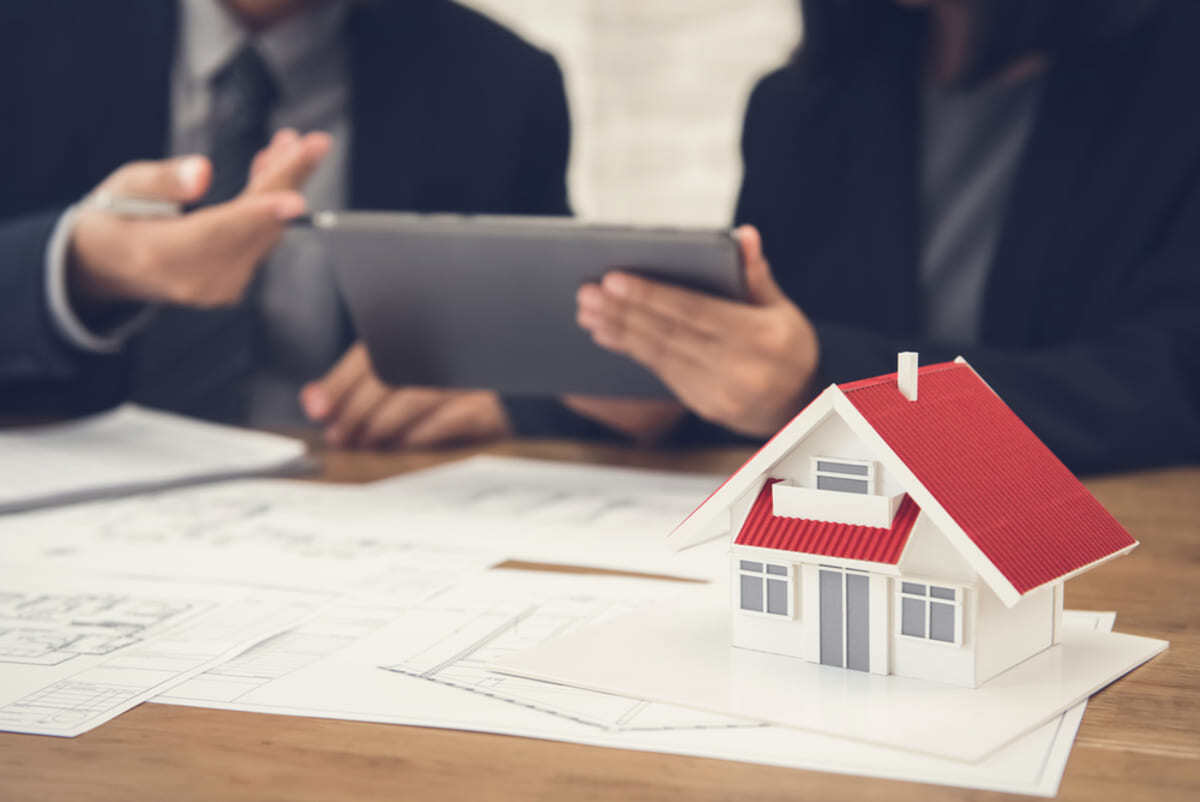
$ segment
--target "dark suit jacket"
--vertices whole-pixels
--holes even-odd
[[[760,81],[749,103],[743,138],[745,174],[736,218],[760,227],[768,257],[782,287],[814,320],[819,331],[823,380],[841,382],[895,371],[898,350],[918,350],[923,364],[962,355],[1073,470],[1092,471],[1200,459],[1200,108],[1195,87],[1200,71],[1200,4],[1166,1],[1135,28],[1108,38],[1075,45],[1055,54],[1029,142],[1017,174],[986,291],[980,343],[969,348],[925,341],[916,274],[919,247],[917,66],[919,41],[893,29],[865,48],[873,54],[841,69],[817,72],[800,59]]]
[[[76,412],[108,405],[124,396],[127,371],[121,358],[81,353],[58,336],[48,316],[44,287],[44,250],[59,214],[123,162],[164,157],[170,128],[169,77],[177,40],[177,3],[172,0],[5,0],[0,9],[0,74],[9,76],[0,92],[0,398],[0,412]],[[352,136],[348,182],[350,204],[353,208],[505,213],[568,214],[565,175],[570,128],[561,76],[554,59],[482,16],[446,0],[381,0],[356,5],[349,16]]]

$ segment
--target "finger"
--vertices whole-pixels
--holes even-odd
[[[281,148],[279,152],[264,163],[260,172],[252,176],[246,188],[247,192],[256,193],[290,189],[298,190],[304,183],[328,153],[332,145],[332,137],[323,132],[312,132]]]
[[[205,156],[184,156],[158,161],[143,161],[130,163],[121,167],[102,183],[98,189],[118,195],[183,203],[199,199],[207,190],[212,178],[212,165]]]
[[[595,332],[592,338],[598,345],[624,353],[656,375],[685,406],[698,410],[704,405],[706,398],[719,388],[719,381],[709,366],[691,360],[669,350],[657,348],[654,343],[635,338],[621,342],[611,341],[604,332]]]
[[[302,392],[301,402],[309,418],[315,421],[325,421],[341,406],[349,392],[360,379],[372,372],[369,356],[363,344],[359,342],[352,346],[333,367],[321,378],[306,385]]]
[[[326,427],[326,441],[335,446],[358,446],[360,432],[365,427],[377,408],[394,392],[369,373],[361,377],[347,393]]]
[[[711,373],[708,367],[714,360],[697,359],[687,349],[680,349],[677,340],[667,340],[631,329],[599,324],[590,330],[593,341],[598,345],[609,350],[626,355],[650,370],[682,398],[684,392],[693,393],[696,389],[697,377]],[[704,383],[708,385],[714,384],[709,374]]]
[[[493,393],[472,393],[455,394],[450,400],[437,406],[432,412],[416,423],[404,438],[404,445],[413,448],[424,448],[456,442],[473,441],[502,436],[508,428],[507,419],[499,400]]]
[[[751,302],[760,305],[770,305],[781,302],[789,302],[788,298],[776,282],[763,252],[760,234],[754,226],[744,225],[734,231],[741,245],[748,293]]]
[[[446,392],[424,388],[404,388],[394,391],[375,411],[360,433],[357,441],[368,447],[378,447],[390,443],[406,440],[406,433],[428,415],[432,414],[450,398]]]
[[[599,336],[608,347],[630,355],[636,350],[647,360],[655,363],[660,353],[673,352],[678,356],[696,362],[712,361],[721,343],[710,335],[682,325],[647,309],[611,302],[599,307],[581,302],[577,315],[577,323],[595,337]]]
[[[647,308],[684,325],[712,334],[719,334],[740,323],[746,309],[746,305],[718,298],[699,292],[680,288],[621,272],[610,272],[602,279],[601,288],[608,294],[627,303]]]
[[[300,139],[299,133],[294,128],[284,128],[277,131],[273,136],[269,144],[255,155],[250,168],[250,175],[251,179],[263,172],[266,167],[276,161],[278,157]]]

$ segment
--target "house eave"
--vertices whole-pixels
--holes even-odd
[[[731,543],[730,553],[739,556],[753,557],[759,561],[794,562],[809,564],[817,564],[892,576],[900,576],[898,565],[876,562],[835,557],[813,553]]]

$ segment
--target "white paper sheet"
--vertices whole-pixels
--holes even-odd
[[[447,536],[444,524],[410,522],[400,507],[373,502],[373,495],[359,486],[328,485],[282,480],[243,480],[203,485],[0,517],[0,530],[8,563],[35,565],[54,572],[113,573],[163,579],[184,579],[236,583],[248,586],[330,591],[365,590],[375,583],[396,581],[397,572],[455,574],[479,569],[505,559],[500,540],[462,542]]]
[[[976,689],[821,666],[798,659],[731,647],[728,589],[720,584],[692,589],[674,598],[670,605],[650,606],[612,621],[591,627],[495,663],[506,673],[771,722],[873,744],[974,763],[1046,722],[1165,649],[1167,642],[1124,634],[1065,629],[1061,643],[1023,662]]]
[[[0,730],[46,735],[73,736],[94,728],[139,703],[281,631],[293,627],[328,601],[319,594],[255,591],[201,585],[109,579],[13,576],[5,571],[0,592]]]
[[[973,765],[788,728],[763,725],[676,707],[494,674],[482,665],[495,654],[537,642],[548,642],[651,597],[665,601],[679,591],[675,584],[501,570],[466,578],[458,585],[402,598],[346,599],[303,625],[177,687],[155,701],[235,710],[465,729],[597,745],[1049,796],[1056,792],[1084,704]],[[1111,628],[1114,615],[1067,612],[1069,626],[1104,630]]]
[[[0,513],[219,478],[285,471],[302,466],[306,447],[301,441],[276,435],[214,424],[127,404],[115,409],[69,422],[0,431]]]
[[[701,548],[679,553],[667,544],[664,537],[722,481],[721,477],[705,474],[685,474],[524,459],[482,456],[370,484],[374,504],[395,506],[410,520],[435,522],[456,542],[492,542],[502,538],[509,558],[707,579],[722,575],[726,568],[723,545],[714,543],[715,550]]]

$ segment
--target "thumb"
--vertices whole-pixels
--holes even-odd
[[[755,227],[748,225],[742,225],[734,233],[740,241],[749,298],[753,304],[766,306],[788,300],[786,295],[775,282],[769,265],[763,254],[761,238]]]
[[[142,161],[129,163],[119,168],[99,186],[99,190],[126,196],[183,203],[199,199],[207,190],[212,178],[212,165],[205,156],[185,156],[157,161]]]

